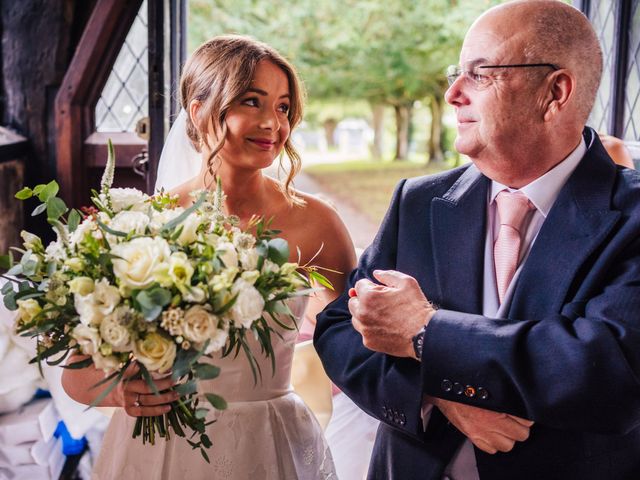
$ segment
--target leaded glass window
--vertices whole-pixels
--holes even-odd
[[[602,78],[593,109],[590,116],[588,124],[598,131],[609,133],[611,121],[612,109],[612,94],[615,65],[615,44],[616,40],[615,29],[619,3],[608,0],[591,0],[589,17],[598,36],[603,53],[603,71]]]
[[[640,141],[640,51],[640,2],[635,1],[633,5],[631,13],[631,28],[628,34],[629,38],[628,65],[626,75],[627,81],[625,99],[625,106],[623,128],[623,139],[626,141]]]
[[[137,121],[141,118],[148,116],[148,44],[147,1],[144,0],[117,58],[112,71],[106,83],[95,109],[96,131],[101,132],[133,132]]]

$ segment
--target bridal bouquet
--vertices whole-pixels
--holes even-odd
[[[263,219],[252,219],[249,228],[255,228],[256,235],[238,229],[238,219],[222,213],[223,195],[219,182],[216,191],[195,193],[193,205],[187,209],[177,206],[177,198],[162,192],[152,197],[132,188],[112,188],[115,161],[111,144],[100,192],[92,191],[94,207],[68,211],[55,182],[21,190],[15,197],[22,199],[37,197],[41,203],[32,214],[45,213],[58,238],[45,248],[40,238],[23,230],[24,248],[12,248],[21,255],[19,261],[10,254],[0,258],[0,267],[7,270],[5,278],[12,280],[1,289],[7,309],[17,311],[16,332],[37,338],[37,351],[32,363],[62,364],[70,353],[87,356],[64,367],[81,369],[92,364],[105,372],[105,378],[93,388],[103,388],[93,405],[99,404],[119,382],[125,381],[125,371],[135,361],[140,375],[156,393],[153,377],[171,374],[182,397],[172,404],[172,411],[160,417],[139,417],[132,435],[153,444],[156,436],[169,438],[171,432],[183,437],[209,461],[205,449],[212,445],[205,432],[207,403],[217,409],[227,408],[223,397],[208,392],[202,400],[197,393],[197,381],[217,378],[220,369],[202,358],[213,354],[238,355],[242,350],[250,362],[256,382],[261,373],[246,337],[254,336],[261,348],[260,354],[270,357],[275,368],[271,337],[275,327],[296,328],[295,320],[285,301],[292,296],[309,294],[312,281],[331,286],[315,267],[288,263],[289,247]],[[306,269],[309,279],[298,272]]]

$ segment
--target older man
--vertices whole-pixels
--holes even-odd
[[[330,378],[364,410],[381,421],[369,474],[370,479],[575,479],[640,479],[640,176],[634,171],[614,166],[594,131],[584,126],[594,101],[602,69],[602,57],[597,38],[587,19],[566,3],[550,0],[510,2],[489,10],[473,24],[464,41],[459,65],[450,69],[447,101],[455,107],[458,123],[457,150],[471,158],[473,164],[443,174],[400,182],[378,235],[351,276],[347,291],[318,317],[315,342]]]

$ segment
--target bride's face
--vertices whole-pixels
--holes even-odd
[[[268,167],[280,153],[290,133],[288,114],[290,103],[289,82],[284,72],[272,62],[265,60],[258,63],[250,89],[231,106],[226,115],[227,135],[220,156],[225,164],[242,168],[258,169]]]

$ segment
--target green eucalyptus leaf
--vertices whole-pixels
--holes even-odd
[[[67,212],[67,207],[65,203],[61,198],[55,197],[51,197],[46,201],[47,217],[49,219],[57,219]]]
[[[38,184],[40,185],[36,185],[33,190],[33,195],[34,195],[38,196],[46,186],[45,184]]]
[[[7,271],[7,275],[10,276],[17,276],[22,274],[23,272],[23,267],[21,264],[17,264]]]
[[[5,295],[9,293],[14,291],[12,282],[7,282],[2,288],[0,291],[3,295]]]
[[[192,394],[196,392],[197,390],[197,381],[195,380],[191,380],[191,381],[178,385],[173,388],[173,390],[180,394],[182,396],[184,396]]]
[[[39,191],[38,195],[38,199],[42,202],[46,202],[50,199],[55,197],[59,190],[59,186],[55,180],[53,180],[47,184]]]
[[[21,200],[25,200],[30,198],[33,196],[33,192],[30,187],[25,187],[15,194],[15,198]]]
[[[100,228],[104,230],[108,233],[115,236],[122,237],[127,237],[127,233],[119,231],[114,230],[109,227],[105,224],[99,220],[97,220],[97,222]]]
[[[195,374],[199,379],[204,380],[208,380],[213,379],[218,377],[220,373],[220,368],[216,366],[209,364],[196,364],[194,366]]]
[[[82,217],[79,212],[75,209],[72,209],[69,215],[68,220],[68,228],[70,233],[73,233],[77,228],[81,221]]]
[[[47,209],[47,205],[46,203],[42,203],[32,211],[31,216],[36,216],[40,214],[46,210]]]
[[[151,321],[155,320],[160,314],[165,306],[167,306],[171,301],[172,296],[170,291],[160,287],[141,291],[136,295],[135,300],[139,306],[146,320]]]
[[[166,232],[172,230],[183,222],[189,215],[195,211],[201,206],[204,201],[206,197],[206,192],[203,192],[195,203],[185,210],[177,217],[163,225],[160,232]]]
[[[218,410],[223,410],[227,408],[227,402],[221,397],[215,394],[211,393],[205,393],[206,398],[212,406]]]
[[[6,293],[3,299],[3,302],[6,308],[11,311],[14,311],[18,309],[15,296],[16,296],[16,292],[9,292],[7,295]]]
[[[281,238],[277,238],[269,240],[268,245],[268,258],[272,261],[280,266],[288,261],[290,253],[289,248],[287,241]]]

